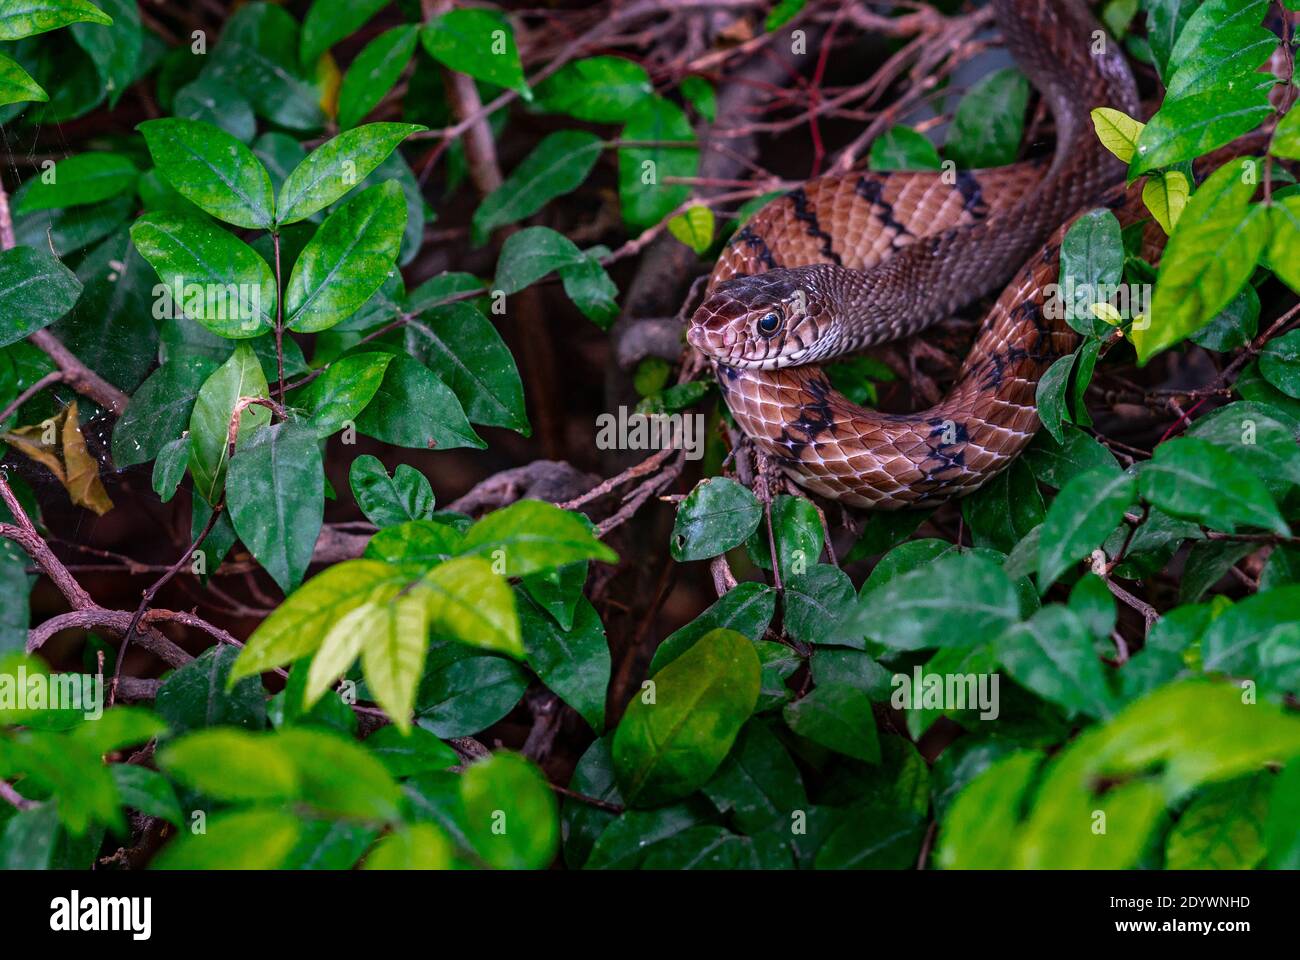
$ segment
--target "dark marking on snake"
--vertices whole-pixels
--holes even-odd
[[[976,176],[968,170],[958,171],[956,185],[963,198],[963,209],[975,219],[984,219],[988,214],[989,208],[982,195],[982,188]]]
[[[777,269],[778,265],[765,240],[747,225],[737,232],[737,240],[745,244],[755,251],[760,260],[770,269]]]
[[[806,225],[806,230],[809,235],[821,241],[821,251],[823,255],[837,265],[842,265],[842,260],[840,256],[833,248],[833,241],[831,235],[822,229],[815,211],[810,207],[808,197],[805,190],[801,186],[787,194],[794,206],[795,217]]]
[[[895,233],[895,246],[897,236],[912,236],[911,232],[903,223],[896,219],[892,204],[883,197],[884,182],[864,175],[858,182],[855,188],[856,193],[871,204],[874,211],[885,227]]]

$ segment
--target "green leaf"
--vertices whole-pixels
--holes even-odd
[[[0,347],[8,346],[49,325],[71,310],[80,295],[82,287],[75,274],[46,251],[20,245],[0,252]]]
[[[460,551],[463,535],[458,526],[435,520],[409,520],[381,530],[372,537],[363,554],[366,558],[382,560],[402,569],[403,573],[411,578],[422,576],[437,565],[454,556]]]
[[[405,24],[386,31],[368,42],[352,62],[343,78],[339,94],[338,118],[340,127],[346,129],[355,126],[388,95],[413,55],[419,36],[419,28],[412,24]],[[322,7],[328,4],[317,4]]]
[[[388,181],[358,194],[331,213],[300,254],[291,274],[285,296],[288,328],[301,332],[321,332],[349,318],[370,299],[396,269],[396,261],[406,223],[406,207],[400,187],[395,181]]]
[[[877,586],[865,585],[861,603],[861,626],[865,634],[892,649],[905,650],[939,647],[971,647],[989,641],[1020,619],[1020,605],[1015,586],[1005,573],[989,560],[972,553],[951,554],[893,578]]]
[[[772,32],[789,22],[805,8],[808,0],[779,0],[769,12],[764,22],[764,28],[766,32]]]
[[[196,216],[167,213],[149,213],[137,220],[130,229],[132,242],[157,273],[163,289],[154,288],[163,298],[154,308],[190,318],[218,336],[233,339],[253,338],[273,328],[276,311],[276,283],[270,267],[252,248],[217,225]]]
[[[1268,342],[1259,356],[1259,370],[1265,379],[1287,395],[1293,397],[1300,397],[1300,331],[1294,330]]]
[[[731,814],[738,828],[751,835],[770,827],[787,829],[797,811],[806,810],[808,801],[800,773],[786,749],[767,724],[759,720],[751,720],[743,728],[731,753],[703,790],[720,812]]]
[[[553,271],[572,266],[582,261],[582,253],[568,238],[550,228],[536,226],[525,228],[507,238],[503,245],[498,261],[494,287],[507,295],[520,291]]]
[[[209,214],[240,227],[266,229],[274,223],[275,203],[270,176],[262,164],[249,148],[225,131],[209,123],[172,117],[142,122],[139,126],[158,170],[178,192]]]
[[[816,854],[815,869],[906,869],[915,866],[926,831],[925,818],[910,810],[891,809],[880,802],[852,807],[842,823],[828,836]]]
[[[1014,162],[1022,136],[1029,89],[1028,82],[1017,69],[1007,68],[986,75],[973,85],[957,105],[945,146],[946,154],[962,168],[972,169],[1000,166]]]
[[[1217,89],[1166,100],[1159,110],[1148,122],[1139,136],[1138,146],[1129,170],[1130,179],[1153,170],[1196,158],[1217,149],[1258,126],[1271,112],[1269,93],[1274,82],[1272,76],[1253,75],[1238,81],[1233,89]]]
[[[808,694],[783,708],[783,718],[793,732],[826,748],[867,763],[878,763],[881,758],[879,738],[871,705],[866,693],[858,686],[840,681],[820,683]]]
[[[1296,603],[1300,601],[1300,586],[1289,585],[1267,590],[1246,598],[1225,611],[1210,623],[1201,638],[1202,665],[1205,671],[1250,678],[1266,689],[1284,692],[1294,689],[1300,677],[1300,627],[1295,618]]]
[[[1162,80],[1168,80],[1170,75],[1168,68],[1170,56],[1180,33],[1200,0],[1141,0],[1147,20],[1147,36],[1158,73]]]
[[[84,22],[73,24],[70,29],[71,36],[93,62],[103,88],[107,92],[109,107],[115,107],[130,85],[151,69],[160,53],[161,46],[152,35],[146,39],[142,29],[141,17],[136,0],[100,0],[100,6],[114,21],[107,31],[99,24]]]
[[[1037,413],[1041,423],[1051,437],[1059,444],[1064,442],[1065,423],[1069,420],[1067,393],[1078,352],[1057,358],[1040,379],[1036,389]]]
[[[29,181],[14,208],[14,213],[20,215],[39,210],[56,209],[96,203],[133,191],[139,174],[133,163],[126,157],[118,154],[92,151],[75,155],[60,161],[49,170],[55,177],[47,183],[44,174]]]
[[[173,102],[173,112],[177,117],[216,126],[242,143],[250,143],[256,135],[256,118],[251,104],[234,88],[217,80],[200,78],[186,85],[176,92]],[[180,198],[173,195],[179,213],[190,205]],[[156,180],[159,175],[151,171],[151,178]],[[262,159],[255,149],[254,154]]]
[[[399,465],[390,478],[382,463],[372,455],[362,455],[353,461],[349,474],[349,485],[364,516],[378,527],[383,528],[413,520],[424,520],[432,516],[435,500],[431,486],[427,478],[415,468],[405,464]]]
[[[1106,303],[1109,294],[1121,281],[1125,255],[1119,222],[1109,209],[1099,208],[1088,212],[1076,219],[1061,242],[1059,283],[1066,292],[1065,317],[1073,328],[1086,335],[1109,335],[1109,325],[1097,318],[1092,308],[1095,303]]]
[[[1234,458],[1258,476],[1275,495],[1283,493],[1292,483],[1300,483],[1300,449],[1296,446],[1297,423],[1278,407],[1247,401],[1232,403],[1196,420],[1186,432],[1186,436],[1210,442],[1230,452]]]
[[[379,729],[365,739],[364,744],[385,766],[392,776],[401,778],[431,770],[445,770],[461,765],[461,759],[453,749],[428,731],[418,727],[404,733],[395,726],[389,725]]]
[[[395,355],[388,365],[381,383],[373,398],[356,420],[357,430],[384,442],[406,447],[443,450],[464,447],[483,448],[487,445],[472,429],[454,393],[420,362],[408,356]]]
[[[605,725],[605,705],[611,670],[611,659],[603,624],[595,608],[584,598],[579,597],[572,626],[563,630],[531,600],[517,594],[517,605],[526,661],[548,687],[581,714],[597,734],[602,733]]]
[[[114,23],[111,18],[87,0],[21,0],[21,2],[9,2],[0,7],[0,40],[16,40],[57,29],[74,23],[85,22],[107,25]]]
[[[1259,296],[1248,283],[1235,298],[1211,321],[1190,337],[1193,342],[1208,349],[1223,352],[1234,350],[1250,342],[1257,333],[1260,308]]]
[[[1143,202],[1166,233],[1172,233],[1188,200],[1190,187],[1187,177],[1179,170],[1170,170],[1150,175],[1142,191]]]
[[[1269,151],[1273,156],[1288,159],[1300,159],[1300,111],[1290,109],[1282,118],[1275,129],[1270,144]]]
[[[367,855],[363,868],[367,870],[439,870],[450,869],[453,865],[453,849],[451,843],[442,832],[428,822],[405,826],[383,837]]]
[[[355,420],[377,392],[393,354],[371,352],[347,355],[333,362],[324,372],[294,397],[293,403],[295,407],[305,412],[308,423],[313,428],[318,439],[325,439]]]
[[[970,528],[974,545],[1009,553],[1022,538],[1043,521],[1045,514],[1043,499],[1032,471],[1023,459],[1018,459],[973,494],[961,501],[962,515]]]
[[[152,373],[136,391],[130,402],[113,427],[112,452],[114,462],[121,468],[147,462],[159,456],[167,445],[177,439],[188,426],[195,400],[202,385],[219,366],[205,357],[191,357],[165,363]]]
[[[417,693],[416,724],[443,738],[471,735],[485,729],[501,719],[519,702],[530,682],[521,668],[503,657],[475,655],[462,647],[456,657],[427,671]],[[461,647],[449,642],[446,646]]]
[[[1092,110],[1090,114],[1096,135],[1106,149],[1125,163],[1129,163],[1137,149],[1137,142],[1144,125],[1121,111],[1112,108],[1100,107]]]
[[[1196,93],[1231,90],[1236,84],[1248,80],[1268,58],[1277,45],[1276,37],[1260,25],[1268,6],[1268,0],[1210,0],[1195,11],[1178,37],[1170,56],[1172,75],[1168,77],[1166,99],[1180,98]]]
[[[205,870],[227,870],[234,869],[257,870],[276,869],[285,863],[298,841],[303,828],[300,817],[293,812],[257,807],[216,814],[208,820],[206,832],[201,834],[182,832],[150,862],[150,869]]]
[[[940,170],[941,162],[937,148],[926,136],[907,126],[897,125],[890,128],[872,143],[869,158],[869,169],[877,171],[920,170]]]
[[[1151,460],[1144,464],[1139,475],[1139,489],[1143,497],[1170,514],[1231,532],[1241,525],[1258,527],[1289,535],[1289,528],[1262,481],[1229,452],[1203,440],[1185,437],[1159,444]]]
[[[284,422],[253,433],[231,461],[226,486],[230,516],[241,541],[287,595],[299,585],[311,558],[322,525],[324,505],[323,466],[315,431],[306,425]]]
[[[525,499],[485,515],[470,528],[463,541],[462,552],[488,560],[506,576],[520,576],[586,559],[616,564],[618,556],[590,532],[589,526],[572,513],[538,500]]]
[[[1258,773],[1241,779],[1208,787],[1190,803],[1168,835],[1165,846],[1165,868],[1171,870],[1212,869],[1217,870],[1252,870],[1263,861],[1267,853],[1264,843],[1264,822],[1268,814],[1269,793],[1274,777],[1268,773]]]
[[[1266,261],[1280,279],[1294,290],[1300,289],[1300,268],[1297,264],[1296,250],[1300,248],[1300,195],[1293,193],[1276,199],[1269,209],[1269,217],[1272,233],[1267,252]]]
[[[548,782],[539,770],[522,756],[506,752],[496,752],[490,758],[469,766],[460,778],[460,792],[465,814],[466,836],[481,860],[489,866],[500,869],[538,870],[545,867],[553,860],[558,849],[559,829],[557,805]]]
[[[842,644],[861,647],[861,635],[857,631],[857,600],[852,581],[839,567],[829,564],[815,564],[807,568],[807,574],[795,575],[784,581],[783,608],[783,622],[786,632],[793,638],[803,643]]]
[[[280,739],[267,734],[258,735],[232,727],[214,726],[182,737],[157,752],[157,764],[175,779],[216,799],[237,802],[291,800],[299,795],[301,785],[297,768],[289,753],[282,748]]]
[[[495,228],[519,221],[535,213],[551,200],[576,190],[586,179],[599,157],[602,147],[601,139],[590,132],[569,130],[552,133],[545,137],[493,192],[486,197],[475,212],[472,221],[472,234],[475,245],[481,245]]]
[[[299,53],[301,62],[304,66],[311,65],[332,46],[354,34],[377,13],[388,4],[388,0],[353,0],[342,4],[325,0],[314,0],[303,21]]]
[[[520,659],[524,654],[512,591],[504,579],[496,574],[490,564],[478,557],[466,556],[450,560],[435,567],[417,582],[411,591],[425,603],[433,630],[473,647],[505,653]]]
[[[703,205],[695,205],[668,221],[668,230],[674,237],[700,255],[705,254],[713,243],[715,228],[714,216],[711,208]]]
[[[266,724],[265,695],[261,683],[252,678],[236,683],[230,677],[239,651],[228,646],[218,645],[210,648],[197,658],[166,677],[157,694],[156,710],[173,732],[178,734],[199,729],[220,726],[259,730]]]
[[[42,87],[15,61],[10,57],[0,54],[0,106],[25,102],[47,102],[49,97]]]
[[[822,554],[824,535],[819,509],[804,497],[781,495],[773,498],[771,505],[771,520],[777,546],[776,550],[781,576],[786,578],[805,573],[816,563]],[[765,529],[761,524],[747,542],[747,550],[752,561],[763,569],[771,569],[771,545]]]
[[[694,108],[695,112],[707,122],[712,123],[716,121],[717,105],[716,93],[712,85],[704,77],[697,75],[691,75],[683,78],[679,89],[684,99]]]
[[[1248,205],[1255,188],[1235,161],[1218,169],[1195,193],[1185,209],[1162,257],[1148,326],[1135,325],[1132,335],[1141,362],[1202,327],[1235,298],[1249,278],[1269,237],[1268,208]]]
[[[707,633],[720,627],[738,632],[754,641],[761,640],[775,614],[776,594],[769,586],[753,581],[748,581],[739,584],[720,598],[692,621],[666,637],[656,650],[650,665],[650,673],[657,673]]]
[[[1061,490],[1047,512],[1039,542],[1038,583],[1040,593],[1044,593],[1072,565],[1100,545],[1122,520],[1125,512],[1134,499],[1137,484],[1132,474],[1120,473],[1109,466],[1092,470],[1075,477]]]
[[[1069,608],[1053,604],[1040,610],[1026,622],[1013,626],[996,641],[994,646],[997,658],[1017,682],[1047,700],[1063,708],[1068,715],[1082,714],[1103,720],[1112,713],[1112,699],[1102,667],[1093,647],[1093,639],[1084,622]]]
[[[421,29],[421,39],[425,50],[432,58],[450,69],[488,83],[516,90],[526,100],[531,100],[533,95],[526,82],[512,30],[506,18],[497,11],[480,8],[455,9],[428,20]]]
[[[629,803],[652,807],[687,795],[707,782],[729,751],[740,729],[755,707],[760,687],[760,665],[751,641],[732,630],[712,630],[650,679],[650,687],[630,703],[613,738],[613,757],[621,792]]]
[[[757,529],[763,514],[762,507],[750,491],[733,480],[718,477],[708,479],[697,485],[679,506],[671,539],[671,554],[679,562],[710,558],[721,554],[743,542]]]
[[[1293,761],[1282,770],[1273,787],[1265,829],[1265,840],[1268,850],[1268,867],[1275,869],[1295,869],[1300,863],[1300,837],[1295,830],[1294,826],[1300,813],[1300,761]]]
[[[416,124],[394,123],[370,123],[347,131],[329,140],[309,154],[288,176],[280,189],[277,204],[277,223],[281,226],[299,221],[333,203],[360,183],[388,157],[401,141],[411,134],[427,128]]]
[[[1184,682],[1167,685],[1126,708],[1109,723],[1082,735],[1053,759],[1037,791],[1037,800],[1024,832],[1016,865],[1031,868],[1103,866],[1130,867],[1140,855],[1165,802],[1177,800],[1201,784],[1226,781],[1258,770],[1265,762],[1282,762],[1300,753],[1300,721],[1265,703],[1244,703],[1242,691],[1230,685]],[[1102,845],[1088,829],[1077,830],[1077,823],[1090,824],[1093,810],[1106,811],[1112,837]],[[1122,785],[1098,796],[1098,785],[1118,782]]]
[[[1117,467],[1117,461],[1107,448],[1090,436],[1073,427],[1064,427],[1063,432],[1063,442],[1059,442],[1047,433],[1038,434],[1025,452],[1024,458],[1037,478],[1042,482],[1059,489],[1064,486],[1074,477],[1087,470],[1104,466]]]
[[[623,121],[639,105],[653,95],[653,87],[644,68],[634,61],[614,56],[596,56],[569,62],[536,88],[536,105],[547,111],[565,113],[578,119],[598,123],[615,123]]]
[[[279,126],[298,131],[320,129],[327,121],[321,105],[322,88],[296,71],[299,54],[299,26],[293,16],[279,6],[255,2],[240,8],[227,21],[218,44],[207,56],[208,62],[202,72],[203,79],[225,83],[235,89],[253,105],[258,114]]]
[[[666,183],[666,177],[694,177],[699,165],[699,151],[694,145],[676,146],[661,145],[680,142],[693,145],[695,136],[689,120],[678,106],[658,96],[651,96],[640,102],[628,116],[622,135],[623,140],[655,144],[650,146],[626,146],[618,149],[619,193],[623,219],[631,228],[648,227],[663,219],[686,199],[691,189],[688,185]]]
[[[123,805],[143,813],[166,821],[179,829],[183,824],[183,814],[171,783],[162,775],[146,767],[128,763],[116,763],[109,767]]]
[[[972,869],[1009,869],[1015,866],[1015,848],[1011,842],[1019,828],[1018,812],[1041,762],[1041,754],[1026,749],[998,759],[969,781],[942,819],[937,851],[937,862],[945,870]]]
[[[408,351],[422,361],[454,392],[471,423],[510,428],[528,437],[530,430],[525,409],[523,386],[513,356],[490,320],[475,306],[465,301],[434,308],[410,320],[404,328]]]
[[[379,821],[395,820],[401,795],[398,786],[378,758],[355,742],[333,732],[305,727],[290,727],[276,733],[276,742],[296,766],[303,801],[330,816]]]
[[[312,654],[320,645],[330,625],[366,601],[375,589],[386,584],[404,582],[394,567],[380,561],[361,559],[336,564],[309,580],[285,600],[253,633],[232,669],[231,682],[289,663]]]
[[[269,388],[260,364],[249,345],[240,343],[228,361],[208,377],[199,391],[191,414],[189,429],[191,444],[190,472],[194,479],[195,489],[211,506],[219,502],[227,468],[229,428],[235,408],[242,398],[269,396]],[[240,414],[236,446],[270,421],[270,411],[259,405],[248,405]]]
[[[422,592],[417,588],[409,593],[399,595],[382,604],[367,604],[350,613],[346,620],[351,631],[361,635],[361,657],[367,685],[378,702],[400,730],[408,730],[426,654],[431,608]],[[461,632],[453,629],[453,636]]]

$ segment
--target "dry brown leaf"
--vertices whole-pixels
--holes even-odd
[[[73,503],[87,508],[102,516],[113,508],[113,504],[99,478],[98,463],[87,451],[84,437],[80,430],[77,403],[74,401],[56,417],[38,424],[20,428],[3,435],[3,439],[25,455],[46,467],[67,490]],[[62,460],[55,452],[60,441],[62,448]]]
[[[63,446],[63,456],[66,474],[65,485],[74,504],[86,507],[102,516],[114,507],[100,480],[97,461],[88,452],[80,428],[76,400],[66,409],[62,432]]]

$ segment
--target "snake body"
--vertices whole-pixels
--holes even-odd
[[[1063,320],[1050,318],[1044,289],[1057,280],[1060,241],[1074,214],[1105,203],[1127,224],[1139,218],[1140,202],[1120,185],[1124,168],[1095,140],[1088,114],[1097,105],[1138,113],[1136,87],[1117,46],[1076,0],[992,0],[1001,32],[1017,62],[1051,107],[1058,132],[1054,157],[990,170],[837,174],[821,177],[765,205],[737,232],[712,272],[704,300],[693,316],[687,339],[710,360],[736,425],[795,482],[816,493],[856,506],[885,509],[928,506],[971,492],[998,473],[1024,448],[1038,428],[1035,388],[1049,365],[1076,346],[1077,335]],[[832,388],[818,361],[915,333],[999,287],[1011,281],[982,322],[975,342],[949,394],[936,407],[913,414],[889,414],[858,406]]]

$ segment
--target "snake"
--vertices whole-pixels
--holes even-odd
[[[931,507],[975,491],[1005,468],[1029,444],[1039,427],[1036,387],[1051,364],[1077,347],[1078,335],[1048,303],[1059,269],[1061,241],[1073,219],[1096,206],[1106,206],[1127,226],[1143,218],[1139,192],[1123,184],[1125,166],[1107,151],[1093,132],[1090,111],[1109,106],[1132,116],[1140,113],[1136,85],[1118,44],[1105,33],[1081,0],[991,0],[995,21],[1013,58],[1051,110],[1057,132],[1054,153],[997,168],[834,172],[815,179],[765,204],[734,233],[718,258],[687,330],[687,342],[709,362],[736,427],[789,478],[807,490],[853,507],[886,510]],[[858,405],[833,388],[821,362],[916,333],[999,290],[949,391],[936,406],[913,413],[888,413]]]

